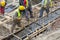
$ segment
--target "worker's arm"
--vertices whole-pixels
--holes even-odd
[[[13,19],[16,19],[17,17],[17,12],[13,15]]]
[[[32,4],[31,0],[28,0],[28,8],[31,8],[32,10]]]
[[[44,5],[44,0],[42,0],[41,3],[41,7],[45,6]]]
[[[50,0],[50,7],[52,8],[54,5],[52,0]]]
[[[32,1],[30,0],[28,0],[29,5],[31,6],[32,5]]]
[[[23,0],[19,0],[19,5],[24,5],[24,1]]]
[[[19,15],[17,13],[17,11],[13,17],[13,22],[15,22],[19,21],[20,23],[20,19],[16,16]]]

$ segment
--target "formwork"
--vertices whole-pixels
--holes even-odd
[[[15,13],[16,10],[14,9],[18,7],[18,5],[17,6],[16,5],[15,6],[13,5],[13,6],[10,6],[9,7],[7,6],[7,8],[6,8],[6,13],[5,13],[5,16],[1,16],[0,25],[1,25],[1,36],[2,36],[1,40],[9,40],[10,39],[10,40],[26,40],[30,38],[32,38],[35,37],[38,34],[44,31],[44,30],[46,30],[46,29],[48,25],[51,24],[52,22],[55,22],[55,20],[60,16],[60,13],[59,13],[60,12],[60,6],[54,7],[53,10],[51,9],[50,13],[48,14],[48,18],[47,15],[44,15],[43,17],[39,18],[39,10],[41,10],[39,9],[40,8],[40,3],[31,7],[33,7],[33,15],[34,15],[34,18],[31,19],[31,18],[29,18],[30,20],[29,21],[26,21],[26,18],[24,17],[24,18],[22,18],[22,20],[21,20],[21,25],[23,26],[19,28],[19,27],[17,27],[18,29],[16,30],[16,27],[13,33],[11,33],[11,28],[12,28],[12,21],[13,19],[12,18],[14,14],[11,13]],[[14,12],[11,12],[11,10]],[[11,8],[11,10],[9,10]],[[9,10],[9,12],[7,10]],[[14,8],[12,9],[12,8]],[[13,10],[14,10],[14,11]],[[38,11],[37,11],[38,10]],[[8,13],[8,14],[7,14]]]
[[[48,18],[46,16],[41,19],[35,22],[35,23],[33,23],[24,29],[25,29],[16,33],[12,34],[11,36],[13,36],[13,37],[11,37],[11,38],[9,37],[6,38],[6,40],[8,40],[10,38],[11,39],[13,38],[15,39],[14,37],[16,37],[16,38],[21,40],[24,39],[25,40],[26,37],[30,37],[31,38],[37,35],[38,34],[46,28],[48,24],[51,24],[52,22],[55,22],[56,19],[60,16],[58,13],[55,13],[53,12],[53,13],[51,13],[52,15],[49,14],[49,15],[51,18],[48,17]],[[44,21],[44,27],[42,26],[42,23],[41,24],[39,22],[42,22],[41,20],[43,20]],[[44,20],[45,19],[47,18],[48,20]],[[38,21],[40,21],[38,22]],[[46,21],[48,21],[46,22]],[[45,27],[46,26],[46,27]],[[43,28],[42,28],[43,27]],[[5,40],[5,39],[4,40]]]

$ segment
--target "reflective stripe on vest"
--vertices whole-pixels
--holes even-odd
[[[48,4],[47,3],[47,0],[44,0],[44,5]]]
[[[18,13],[18,17],[21,17],[21,14],[19,10],[16,12]]]
[[[52,5],[52,0],[44,0],[44,5],[48,5],[46,4]]]

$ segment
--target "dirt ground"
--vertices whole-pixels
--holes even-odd
[[[55,30],[60,28],[60,17],[56,20],[57,21],[52,24],[52,28]]]
[[[34,40],[60,40],[60,17],[57,19],[56,20],[54,23],[53,22],[51,26],[50,24],[46,31],[41,34],[40,34],[37,36],[31,39]]]

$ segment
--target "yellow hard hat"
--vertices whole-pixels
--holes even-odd
[[[3,0],[1,3],[1,6],[5,6],[5,2]]]
[[[23,6],[19,6],[19,10],[25,10],[25,7]]]

